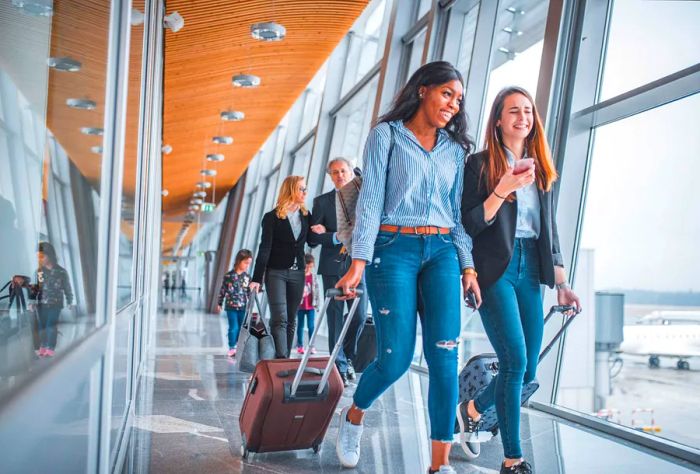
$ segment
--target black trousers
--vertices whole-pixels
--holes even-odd
[[[357,345],[367,317],[368,296],[366,290],[361,297],[358,307],[337,357],[336,362],[339,372],[346,373],[348,366],[348,359],[352,360],[355,356],[357,352]],[[328,326],[328,335],[329,351],[332,351],[339,337],[344,321],[344,315],[348,313],[351,306],[354,300],[340,301],[332,299],[327,310]],[[324,290],[334,288],[341,277],[336,275],[322,275]],[[365,290],[364,276],[358,288]]]
[[[304,269],[292,270],[288,269],[284,270],[266,269],[265,282],[270,310],[270,327],[275,346],[276,358],[289,358],[295,333],[297,309],[301,303],[304,287]]]

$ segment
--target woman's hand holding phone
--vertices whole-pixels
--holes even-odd
[[[499,181],[498,185],[496,186],[495,191],[499,196],[507,196],[515,191],[531,184],[535,181],[535,164],[533,159],[529,158],[519,160],[514,167],[509,167]]]

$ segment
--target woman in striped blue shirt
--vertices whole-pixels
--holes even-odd
[[[336,451],[344,467],[355,467],[359,461],[363,414],[378,397],[406,372],[412,361],[416,338],[417,313],[420,308],[424,352],[429,370],[429,398],[428,403],[432,445],[432,464],[428,472],[454,473],[448,459],[453,434],[458,396],[457,376],[457,349],[460,331],[460,274],[465,291],[471,289],[481,301],[471,254],[472,241],[461,224],[461,202],[464,159],[473,146],[467,135],[467,118],[462,106],[463,82],[461,75],[449,62],[433,62],[425,65],[416,71],[398,96],[392,108],[370,132],[364,151],[363,184],[356,209],[356,224],[353,234],[351,267],[337,285],[351,298],[366,268],[367,287],[375,316],[378,351],[377,359],[364,371],[354,395],[353,405],[342,410]]]

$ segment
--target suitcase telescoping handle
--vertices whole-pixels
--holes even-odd
[[[551,307],[551,308],[544,320],[545,325],[550,320],[555,313],[560,313],[564,314],[564,320],[563,324],[548,344],[544,347],[539,356],[538,363],[542,361],[545,356],[547,355],[554,345],[563,334],[579,312],[574,306],[560,305],[556,305]],[[571,310],[575,311],[573,315],[567,317],[564,313]]]
[[[310,339],[301,362],[297,370],[291,387],[290,394],[292,398],[295,396],[310,357],[310,348],[313,347],[329,305],[333,298],[343,295],[342,290],[334,288],[326,291],[326,297],[320,313],[320,320],[315,329]],[[357,296],[353,301],[349,312],[346,318],[341,331],[325,368],[317,389],[317,395],[320,395],[323,391],[330,375],[334,363],[341,348],[346,334],[353,318],[363,292],[361,289],[356,289],[355,292]]]

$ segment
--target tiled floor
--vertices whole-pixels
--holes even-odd
[[[428,424],[425,406],[427,402],[427,381],[422,374],[408,373],[367,412],[360,465],[354,470],[341,469],[337,459],[334,445],[337,432],[337,419],[332,422],[320,452],[315,455],[311,450],[251,455],[246,461],[241,459],[238,417],[247,385],[248,375],[237,372],[233,363],[224,356],[223,318],[189,311],[170,311],[159,316],[158,349],[147,374],[141,381],[127,471],[159,473],[282,473],[286,474],[335,472],[380,473],[424,473],[429,462]],[[697,467],[658,457],[533,410],[526,410],[523,417],[522,434],[524,451],[537,473],[675,473],[700,472]],[[459,473],[497,473],[502,454],[501,441],[497,438],[483,445],[481,457],[469,463],[458,445],[454,445],[451,460]],[[339,408],[349,404],[354,385],[345,390]]]

